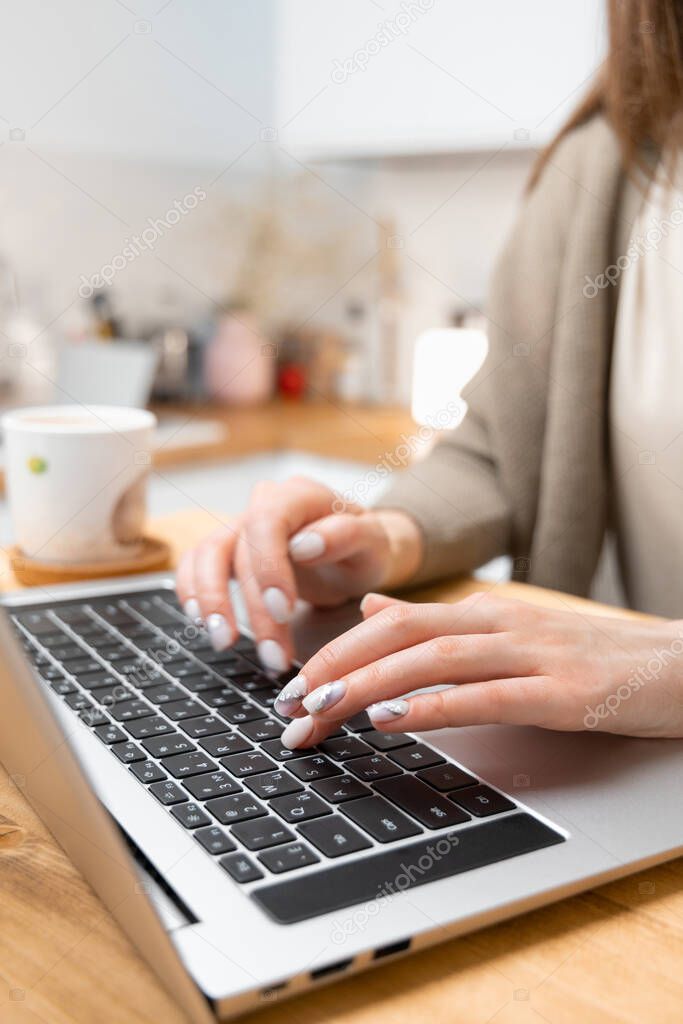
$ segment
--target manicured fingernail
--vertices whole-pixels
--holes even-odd
[[[339,702],[346,692],[346,684],[340,680],[336,680],[319,687],[302,700],[302,704],[305,709],[312,714],[319,713],[330,708]]]
[[[313,731],[314,725],[313,719],[308,715],[290,722],[284,730],[280,738],[280,742],[289,749],[294,749],[298,747],[305,746]]]
[[[191,619],[194,622],[201,621],[202,618],[199,604],[196,598],[192,597],[184,603],[184,611],[187,617]]]
[[[277,641],[270,639],[266,639],[259,642],[257,646],[257,652],[263,667],[270,671],[278,673],[286,671],[289,666],[288,660],[282,647]]]
[[[409,709],[409,703],[405,700],[396,700],[379,702],[370,706],[367,710],[368,716],[372,722],[382,723],[398,719],[407,713]]]
[[[367,593],[363,598],[360,603],[360,609],[362,613],[365,613],[366,607],[368,601],[375,596],[373,593]]]
[[[322,555],[325,549],[325,541],[321,535],[313,531],[301,531],[292,538],[289,543],[289,552],[294,561],[307,561]]]
[[[222,614],[212,613],[207,617],[206,624],[210,641],[214,649],[219,652],[228,648],[232,643],[234,638],[232,630]]]
[[[291,616],[292,609],[289,600],[283,591],[276,587],[269,587],[263,593],[263,602],[268,612],[274,621],[279,624],[284,624],[288,622]]]
[[[284,686],[274,704],[274,710],[279,714],[285,716],[289,716],[300,707],[302,699],[308,691],[307,683],[305,677],[301,675],[297,675]]]

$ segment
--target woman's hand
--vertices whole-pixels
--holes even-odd
[[[283,689],[275,710],[294,717],[281,738],[290,747],[310,746],[336,730],[341,722],[366,708],[376,729],[389,731],[415,731],[493,723],[535,725],[558,730],[594,729],[637,736],[683,737],[683,623],[591,617],[577,612],[551,611],[487,594],[476,594],[456,604],[410,604],[370,593],[361,604],[365,621],[325,646],[303,666],[302,672]],[[412,690],[450,683],[449,687],[404,698]]]
[[[282,672],[288,668],[293,654],[288,624],[298,596],[319,606],[334,606],[376,587],[389,588],[407,580],[417,570],[421,557],[421,534],[410,517],[397,511],[363,510],[360,506],[344,504],[339,512],[340,499],[332,490],[307,478],[293,478],[282,484],[262,482],[254,490],[247,511],[230,527],[223,527],[185,555],[177,573],[177,592],[188,616],[205,621],[214,647],[220,651],[230,646],[238,633],[228,590],[228,580],[233,577],[240,583],[262,663],[269,671]]]

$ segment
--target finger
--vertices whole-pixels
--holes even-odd
[[[262,595],[252,566],[251,553],[244,540],[238,542],[235,558],[235,575],[240,587],[261,665],[268,671],[275,674],[283,673],[290,667],[292,655],[292,643],[288,627],[275,622],[264,605]]]
[[[489,633],[502,628],[499,618],[493,611],[492,604],[477,603],[468,598],[456,604],[415,604],[408,602],[397,602],[379,612],[324,646],[303,666],[300,674],[284,690],[281,699],[288,702],[301,699],[303,693],[311,693],[317,687],[335,680],[401,649],[407,648],[441,635],[456,635]],[[291,708],[281,713],[291,714]]]
[[[245,522],[246,539],[251,551],[252,568],[266,608],[276,623],[283,624],[287,622],[294,608],[297,595],[295,579],[289,557],[289,540],[303,525],[330,512],[335,498],[329,489],[312,481],[297,478],[288,482],[284,487],[270,482],[262,482],[255,488]]]
[[[235,528],[222,528],[200,543],[194,551],[194,590],[199,605],[201,617],[206,625],[212,645],[219,651],[224,650],[236,640],[237,629],[228,587],[237,532]]]
[[[189,550],[182,557],[176,572],[176,592],[186,615],[195,623],[201,616],[201,610],[196,595],[194,581],[194,550]]]
[[[380,521],[376,517],[350,514],[334,514],[312,522],[292,537],[288,545],[289,554],[294,562],[312,566],[343,561],[377,546],[386,546],[388,542]]]
[[[382,594],[371,592],[366,594],[360,604],[360,608],[361,612],[366,619],[393,605],[407,603],[395,598]]]
[[[374,726],[381,731],[421,731],[450,727],[497,724],[535,725],[557,728],[561,717],[561,694],[550,678],[543,676],[523,676],[484,681],[467,686],[449,688],[430,694],[420,694],[407,698],[379,704],[367,709]]]
[[[347,719],[377,702],[388,701],[418,689],[449,683],[460,684],[478,683],[483,680],[522,675],[533,668],[531,650],[526,646],[511,644],[507,633],[440,636],[389,655],[315,689],[303,698],[302,705],[309,713],[322,720]]]
[[[309,715],[296,718],[287,725],[280,738],[282,744],[290,749],[303,749],[313,746],[339,730],[344,722],[340,721],[320,721]]]

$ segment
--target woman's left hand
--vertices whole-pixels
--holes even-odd
[[[340,723],[366,708],[376,729],[390,731],[415,731],[493,723],[532,725],[559,730],[593,729],[636,736],[683,737],[683,622],[592,617],[577,611],[551,611],[519,601],[479,593],[454,604],[413,604],[370,593],[361,604],[365,621],[332,641],[311,658],[282,692],[275,710],[294,718],[283,735],[283,742],[292,747],[308,747],[335,731]],[[453,685],[404,698],[411,691],[439,684]]]

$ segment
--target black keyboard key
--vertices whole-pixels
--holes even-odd
[[[352,732],[358,733],[373,730],[374,728],[370,719],[366,711],[362,711],[351,718],[345,723],[347,729],[348,729]]]
[[[217,770],[217,765],[207,756],[203,752],[196,751],[163,758],[163,767],[175,778],[183,778]]]
[[[102,706],[107,706],[111,707],[117,704],[134,699],[135,696],[132,690],[127,687],[118,680],[114,686],[106,687],[102,687],[90,692],[92,699]]]
[[[284,727],[281,722],[271,718],[245,723],[240,726],[240,731],[255,742],[261,743],[279,738],[282,732]]]
[[[481,822],[455,833],[456,842],[449,843],[448,833],[436,839],[432,834],[413,843],[383,850],[376,855],[337,864],[326,869],[261,887],[253,892],[252,897],[269,915],[282,924],[294,923],[378,899],[376,894],[396,891],[396,880],[406,878],[408,889],[563,842],[563,836],[528,814],[515,814],[508,817]],[[411,865],[420,866],[420,870],[406,870]],[[439,856],[433,856],[436,843],[439,847]]]
[[[226,707],[241,702],[241,697],[235,690],[230,687],[225,686],[201,692],[201,700],[211,708],[217,708]]]
[[[400,769],[381,754],[374,753],[370,756],[355,759],[348,763],[348,771],[356,775],[361,781],[370,782],[400,774]]]
[[[126,729],[135,739],[140,739],[152,737],[173,732],[173,727],[164,719],[159,716],[149,716],[127,723]]]
[[[118,721],[125,722],[131,720],[149,716],[154,714],[152,707],[143,701],[138,699],[134,699],[118,704],[111,709],[112,716]]]
[[[210,853],[214,855],[221,855],[236,850],[236,845],[220,827],[216,826],[210,826],[198,830],[194,832],[194,838]]]
[[[185,787],[196,800],[204,800],[240,792],[240,786],[226,772],[218,772],[194,776],[185,783]]]
[[[130,770],[140,781],[146,784],[155,783],[165,780],[166,776],[157,763],[148,759],[147,761],[138,762],[131,765]]]
[[[74,692],[76,693],[67,694],[65,698],[67,705],[73,709],[78,711],[95,708],[94,706],[87,696],[79,692]]]
[[[254,691],[251,698],[263,707],[272,708],[279,696],[281,691],[281,687],[273,685],[269,679],[267,685]]]
[[[103,670],[103,666],[98,662],[91,658],[79,658],[81,659],[71,661],[65,666],[67,671],[72,675],[77,677],[84,673],[89,673]]]
[[[195,745],[186,737],[178,733],[173,733],[150,737],[143,740],[142,745],[152,757],[164,758],[183,753],[194,752],[196,749]]]
[[[165,626],[180,621],[170,611],[161,604],[149,598],[131,598],[127,600],[127,604],[147,620],[157,626]],[[133,615],[128,617],[132,619]]]
[[[343,774],[341,769],[322,755],[317,754],[311,756],[297,759],[289,762],[288,768],[295,776],[303,781],[313,781]]]
[[[169,806],[189,801],[187,795],[175,782],[168,781],[156,783],[150,786],[150,791],[164,806]]]
[[[259,860],[273,873],[280,874],[315,863],[320,861],[315,853],[302,843],[293,843],[287,846],[277,847],[259,854]]]
[[[372,754],[374,749],[357,736],[346,735],[336,739],[328,739],[320,743],[319,747],[322,752],[336,761],[345,761],[354,758]]]
[[[409,774],[403,774],[398,777],[384,780],[375,785],[375,790],[406,811],[428,828],[433,829],[459,824],[471,818],[454,805],[447,797],[436,792],[425,783]]]
[[[232,705],[222,710],[221,713],[222,717],[232,724],[239,724],[260,719],[265,718],[266,714],[259,708],[248,702],[241,702]]]
[[[232,835],[249,850],[259,850],[293,841],[296,837],[289,829],[285,827],[279,819],[269,815],[257,819],[236,824],[232,829]]]
[[[17,620],[25,629],[33,635],[38,636],[45,636],[56,633],[57,627],[54,621],[44,612],[31,612],[15,616]]]
[[[391,842],[418,834],[422,831],[417,825],[389,803],[381,797],[375,796],[348,802],[342,805],[341,810],[364,830],[380,842],[384,843]]]
[[[311,788],[331,803],[335,804],[372,795],[371,790],[355,778],[349,775],[342,775],[338,777],[314,782]]]
[[[174,806],[171,811],[172,815],[187,829],[193,829],[210,824],[210,819],[198,803],[191,802]]]
[[[339,815],[335,814],[330,817],[322,818],[302,824],[299,829],[302,835],[327,856],[333,858],[372,847],[370,841],[364,836],[346,820]]]
[[[153,703],[158,705],[183,700],[185,697],[184,691],[174,683],[166,682],[166,683],[145,689],[145,697]]]
[[[95,728],[95,732],[99,739],[106,744],[123,743],[127,743],[127,738],[123,731],[117,726],[112,723]]]
[[[200,716],[204,710],[201,704],[191,699],[170,702],[164,706],[164,712],[168,717],[174,721],[179,721],[193,717]]]
[[[401,733],[386,733],[375,730],[363,733],[363,740],[377,750],[382,751],[387,751],[415,744],[416,741],[409,735]]]
[[[235,881],[242,883],[254,881],[263,877],[263,873],[260,870],[246,854],[238,853],[232,853],[222,857],[219,862],[222,868],[228,872]]]
[[[109,688],[121,683],[112,673],[108,673],[102,669],[98,672],[79,674],[77,678],[79,684],[90,691],[102,688]]]
[[[417,743],[413,745],[391,752],[387,755],[395,762],[408,770],[414,770],[431,767],[435,765],[443,763],[445,759],[442,755],[432,750],[423,744]]]
[[[50,688],[60,695],[65,696],[77,692],[77,687],[65,677],[61,676],[49,682]]]
[[[64,673],[61,668],[50,664],[50,665],[40,666],[39,673],[42,678],[49,681],[60,680],[64,679]]]
[[[206,807],[222,824],[232,824],[267,814],[265,808],[255,800],[251,794],[240,793],[213,799],[207,802]]]
[[[310,756],[315,753],[315,748],[301,748],[294,750],[284,747],[279,739],[274,739],[261,743],[261,749],[280,762],[292,760],[299,757]]]
[[[182,684],[185,689],[198,694],[211,691],[220,685],[220,680],[215,676],[207,673],[202,674],[183,679]]]
[[[276,771],[268,773],[252,776],[246,779],[245,784],[250,790],[263,799],[268,799],[300,791],[304,788],[286,771]]]
[[[193,738],[200,738],[224,733],[225,727],[225,723],[220,719],[212,715],[205,715],[200,717],[187,719],[181,723],[180,727],[189,736]]]
[[[477,785],[460,789],[450,794],[450,799],[477,817],[483,817],[512,810],[517,806],[505,796],[485,785]]]
[[[146,760],[146,755],[139,746],[131,741],[116,743],[111,746],[111,750],[115,753],[118,759],[124,763],[130,764],[134,762]]]
[[[231,754],[221,759],[221,764],[237,777],[243,777],[270,771],[276,767],[275,762],[259,751],[254,750],[239,754]]]
[[[252,750],[253,748],[243,737],[236,733],[229,733],[224,731],[220,734],[216,735],[200,740],[200,746],[210,754],[216,757],[220,757]],[[223,723],[223,731],[225,727]]]
[[[454,789],[477,784],[478,780],[466,771],[452,764],[446,763],[445,764],[429,768],[417,773],[417,777],[442,792],[450,792]]]
[[[306,790],[284,796],[279,796],[271,801],[270,808],[275,811],[288,822],[295,824],[332,813],[331,809],[327,803],[314,793]]]
[[[63,663],[69,671],[69,662],[80,661],[88,656],[88,652],[78,645],[74,643],[69,643],[51,647],[50,652],[56,660]]]
[[[97,708],[89,708],[79,712],[79,718],[90,728],[98,727],[107,724],[109,721],[108,716],[101,710]]]
[[[97,615],[103,619],[109,624],[115,627],[134,624],[138,621],[117,602],[109,602],[101,604],[98,602],[94,604],[94,609]]]
[[[231,672],[228,676],[231,685],[243,694],[254,695],[254,697],[259,690],[268,689],[272,686],[272,681],[270,677],[254,673],[253,666],[247,674],[242,671]],[[213,670],[221,672],[222,668],[219,666],[212,666]]]
[[[163,666],[166,672],[175,679],[182,680],[195,676],[202,675],[205,673],[205,667],[197,662],[184,658],[182,659],[165,662]]]

